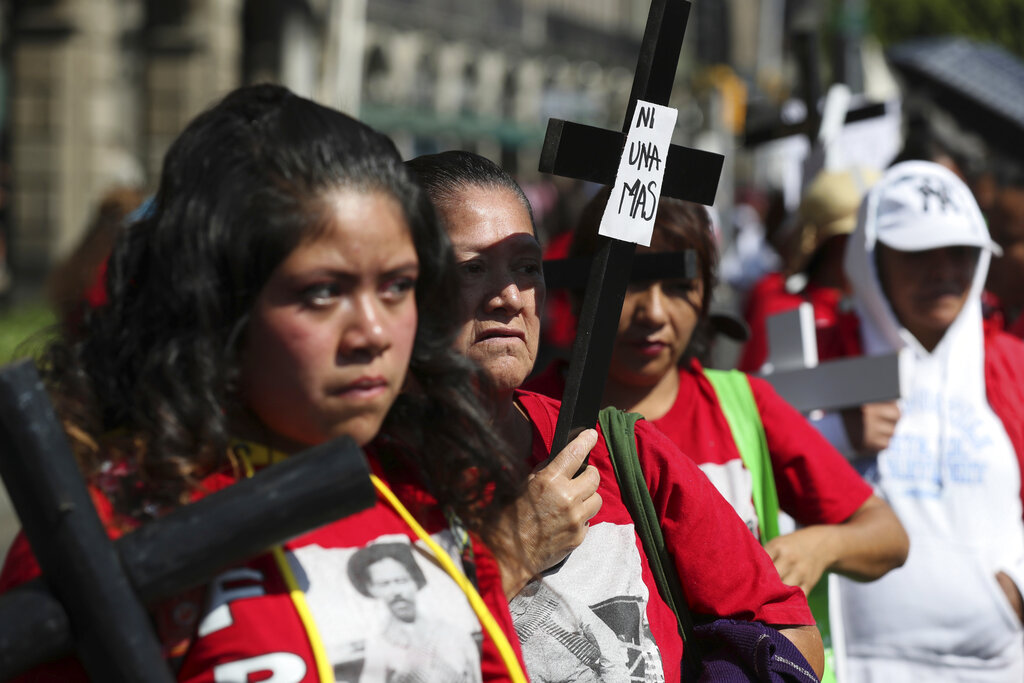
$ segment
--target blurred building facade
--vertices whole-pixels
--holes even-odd
[[[528,180],[534,171],[548,116],[612,127],[620,127],[649,3],[638,0],[4,0],[0,54],[4,74],[2,159],[11,165],[5,230],[14,271],[25,282],[39,281],[51,265],[74,247],[95,199],[114,184],[156,187],[162,157],[171,141],[193,116],[237,84],[267,81],[283,83],[299,93],[354,114],[393,136],[405,156],[454,147],[473,149],[496,160]],[[759,24],[785,0],[706,1],[695,3],[680,78],[695,61],[727,61],[748,69],[771,56],[757,53]],[[687,88],[676,88],[683,128],[707,127]]]

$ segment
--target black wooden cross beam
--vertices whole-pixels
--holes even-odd
[[[766,143],[796,135],[805,135],[813,142],[818,132],[818,128],[812,128],[814,123],[805,118],[799,121],[788,123],[775,119],[760,126],[749,127],[744,131],[743,143],[745,147],[752,148]],[[867,102],[851,106],[847,112],[844,121],[846,125],[869,119],[881,117],[887,114],[887,105],[883,102]]]
[[[824,150],[820,148],[819,136],[821,131],[823,112],[818,110],[822,96],[820,35],[818,30],[821,22],[820,9],[815,3],[803,3],[796,10],[796,14],[792,21],[791,40],[798,67],[798,84],[805,109],[804,119],[787,123],[777,114],[758,123],[749,106],[743,144],[748,148],[796,135],[806,135],[810,146],[803,174],[803,186],[809,184],[824,165]],[[847,107],[843,119],[843,124],[851,124],[862,120],[884,116],[888,110],[885,102],[867,102]]]
[[[621,133],[558,120],[549,121],[539,167],[539,171],[613,185],[637,100],[668,106],[691,3],[685,0],[652,0]],[[552,454],[559,452],[575,434],[596,424],[622,304],[630,277],[635,247],[633,243],[602,237],[603,242],[591,265],[553,444]],[[721,155],[672,145],[667,155],[661,194],[704,204],[713,204],[723,162]]]
[[[330,441],[144,526],[111,544],[97,515],[60,425],[32,363],[25,362],[0,370],[0,472],[44,577],[0,596],[0,679],[4,680],[41,663],[75,652],[93,680],[114,683],[174,681],[144,606],[209,581],[216,572],[308,530],[372,506],[376,498],[361,451],[350,439]]]
[[[661,252],[634,257],[628,282],[640,282],[679,278],[692,279],[699,276],[696,253],[693,249],[680,252]],[[543,262],[545,285],[547,289],[583,289],[586,285],[592,260],[591,256],[578,256],[559,259],[548,259]]]

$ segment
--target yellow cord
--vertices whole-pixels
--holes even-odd
[[[291,598],[308,636],[314,660],[321,683],[335,683],[334,670],[327,657],[326,650],[319,633],[304,593],[299,586],[281,546],[277,546],[271,549],[279,569],[285,580]]]
[[[383,497],[428,547],[444,570],[450,575],[467,597],[482,626],[495,644],[513,683],[528,683],[517,656],[506,636],[473,585],[455,565],[451,558],[426,532],[382,480],[371,473],[370,478],[379,494]],[[306,631],[321,683],[335,683],[333,668],[327,658],[326,649],[320,636],[304,593],[299,586],[281,546],[275,546],[271,551],[287,586],[291,598]],[[243,463],[246,477],[251,477],[254,472],[251,461],[241,452],[240,457]]]
[[[513,683],[527,683],[527,679],[520,665],[517,657],[509,641],[475,588],[465,575],[455,565],[451,558],[426,532],[382,480],[371,474],[371,479],[378,492],[394,509],[428,547],[444,570],[452,577],[466,595],[481,624],[496,645]]]
[[[319,680],[323,683],[336,683],[333,667],[327,658],[326,649],[321,638],[304,593],[299,586],[285,554],[281,546],[272,547],[272,553],[279,570],[285,581],[291,599],[308,637]],[[244,466],[246,478],[252,477],[254,472],[252,464],[247,456],[243,452],[240,456]]]

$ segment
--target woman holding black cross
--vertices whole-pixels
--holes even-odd
[[[697,652],[705,634],[700,625],[684,650],[679,621],[653,575],[659,559],[648,557],[609,460],[606,432],[586,430],[576,439],[590,445],[590,464],[579,477],[561,454],[533,475],[527,491],[504,521],[509,544],[534,547],[533,564],[505,570],[520,581],[508,583],[511,609],[531,679],[541,683],[568,680],[607,681],[683,680],[683,656]],[[521,461],[535,467],[548,458],[560,403],[519,388],[533,368],[539,340],[540,312],[545,292],[540,247],[535,237],[530,206],[516,182],[493,162],[467,152],[445,152],[408,161],[436,205],[456,249],[461,293],[452,303],[463,324],[455,346],[479,364],[492,381],[488,405],[496,429],[510,442]],[[734,680],[817,681],[805,659],[820,667],[821,643],[800,590],[782,584],[770,560],[708,480],[659,431],[640,421],[631,440],[637,452],[672,562],[679,572],[687,604],[682,610],[701,624],[721,616],[737,620],[717,626],[745,633],[748,626],[790,658],[791,667],[772,657],[759,672],[750,659],[730,670]],[[740,646],[727,655],[714,635],[707,639],[705,673],[736,664],[751,650]],[[598,480],[599,509],[595,511],[584,482]],[[576,525],[585,533],[574,537],[559,530]]]
[[[523,479],[479,408],[474,388],[486,380],[451,348],[456,318],[444,304],[456,296],[452,251],[428,200],[403,166],[391,140],[357,121],[272,85],[238,89],[191,122],[166,155],[160,187],[147,214],[120,236],[107,270],[107,301],[52,344],[40,365],[106,525],[114,536],[332,437],[348,436],[365,449],[379,494],[375,507],[322,527],[218,576],[207,588],[158,608],[153,616],[180,681],[364,681],[525,681],[497,564],[480,537],[494,529],[497,511],[519,492]],[[39,572],[24,538],[17,539],[7,558],[0,587],[7,590]],[[27,680],[82,680],[84,673],[68,660],[28,675]]]
[[[847,461],[763,380],[705,369],[700,360],[710,340],[708,312],[716,277],[717,248],[706,209],[700,205],[662,197],[650,247],[639,247],[637,255],[695,250],[701,275],[693,279],[666,279],[631,283],[624,302],[602,403],[643,415],[696,463],[727,500],[770,555],[783,581],[809,594],[826,571],[836,571],[862,581],[875,579],[903,563],[908,551],[907,537],[891,509],[867,487]],[[585,208],[569,254],[584,255],[597,251],[599,222],[609,193],[606,188]],[[564,366],[553,365],[526,386],[555,397],[562,392]],[[777,516],[781,508],[803,526],[796,532],[780,535]],[[827,639],[827,603],[820,607],[812,600],[819,623]]]

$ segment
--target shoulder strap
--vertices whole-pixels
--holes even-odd
[[[704,373],[716,392],[719,402],[745,466],[751,472],[753,501],[757,516],[762,545],[779,535],[778,522],[779,506],[773,471],[763,424],[747,375],[737,370],[728,371],[704,369]],[[834,667],[829,662],[832,656],[829,622],[827,574],[811,592],[808,597],[809,606],[826,641],[826,668],[822,681],[835,682]]]
[[[765,543],[779,535],[778,522],[779,503],[763,424],[746,374],[736,370],[727,371],[704,369],[704,374],[717,394],[718,400],[744,464],[751,474],[753,503],[758,519],[761,541]]]
[[[700,671],[696,640],[692,637],[694,626],[676,566],[666,546],[657,514],[640,465],[635,438],[635,422],[643,417],[637,413],[628,413],[610,406],[599,411],[599,422],[624,503],[633,520],[636,531],[640,538],[660,595],[676,615],[678,627],[684,643],[683,656],[694,672]]]
[[[384,482],[372,473],[370,477],[377,491],[430,550],[434,558],[462,590],[485,631],[490,637],[507,669],[511,683],[527,683],[528,679],[521,666],[517,655],[504,632],[473,584],[454,563],[448,554],[425,530]]]

